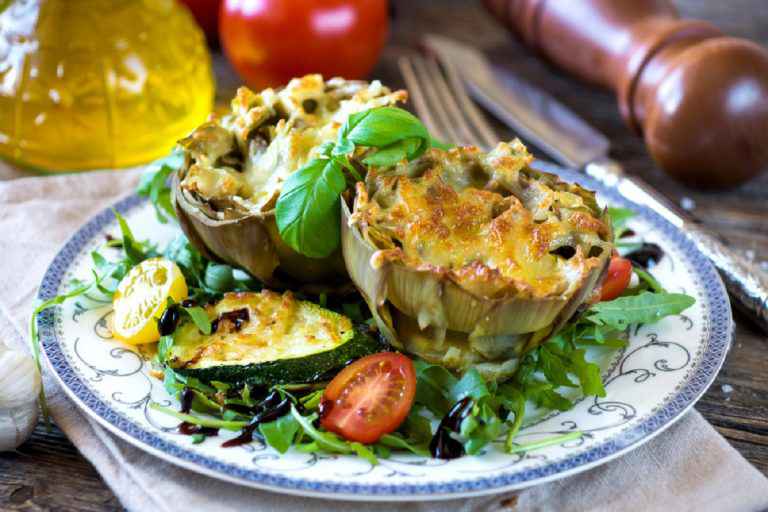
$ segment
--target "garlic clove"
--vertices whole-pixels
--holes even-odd
[[[21,406],[9,409],[0,409],[0,452],[13,450],[19,446],[29,438],[37,423],[38,413],[39,409],[36,400]]]
[[[23,351],[10,348],[6,346],[0,346],[0,410],[14,408],[36,401],[41,389],[41,379],[35,363],[31,356]]]
[[[0,452],[15,449],[27,439],[36,425],[38,416],[38,406],[37,399],[41,389],[41,379],[34,360],[24,351],[13,349],[0,342]]]

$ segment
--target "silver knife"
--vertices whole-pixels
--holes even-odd
[[[566,166],[579,169],[634,202],[645,205],[660,214],[683,232],[711,261],[719,271],[730,294],[757,323],[764,331],[768,332],[768,276],[754,264],[728,247],[714,234],[641,179],[626,174],[619,163],[608,156],[610,144],[608,139],[555,99],[506,70],[501,74],[480,51],[451,39],[436,35],[426,35],[423,41],[425,46],[438,60],[451,65],[459,74],[473,97],[502,121]]]

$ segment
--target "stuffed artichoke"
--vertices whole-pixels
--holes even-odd
[[[352,210],[343,202],[342,248],[348,272],[373,311],[380,328],[392,343],[421,358],[460,371],[475,367],[488,378],[506,378],[514,371],[521,351],[547,338],[588,300],[607,265],[613,248],[610,223],[604,210],[599,207],[592,192],[530,168],[532,158],[520,141],[501,143],[487,154],[471,146],[445,151],[433,148],[416,160],[385,169],[370,169],[364,184],[358,182]]]
[[[326,81],[318,74],[293,80],[282,90],[267,89],[258,94],[241,87],[232,102],[230,114],[201,125],[188,137],[179,142],[184,154],[184,163],[174,179],[174,203],[182,227],[191,243],[207,257],[241,267],[265,283],[274,284],[288,279],[303,282],[316,282],[346,274],[339,251],[324,259],[309,258],[294,251],[281,240],[275,223],[274,208],[284,180],[315,156],[323,143],[334,140],[339,129],[351,114],[376,107],[393,105],[406,99],[405,91],[392,92],[378,82],[347,81],[336,78]]]

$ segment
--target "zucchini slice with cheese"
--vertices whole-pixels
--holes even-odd
[[[280,293],[264,290],[258,293],[250,292],[227,293],[218,303],[205,306],[212,323],[212,334],[204,335],[191,320],[179,326],[174,335],[174,340],[166,358],[166,364],[180,374],[195,377],[205,382],[218,381],[234,385],[268,386],[276,384],[316,382],[327,379],[329,372],[342,368],[348,361],[382,350],[383,346],[380,342],[354,326],[349,318],[310,302],[297,300],[291,292]]]

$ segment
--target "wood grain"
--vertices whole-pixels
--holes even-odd
[[[416,44],[425,31],[436,31],[482,47],[501,63],[512,67],[530,81],[557,97],[611,139],[613,156],[624,164],[628,171],[642,176],[675,200],[695,203],[694,213],[736,246],[768,266],[768,173],[738,188],[720,193],[706,193],[690,190],[674,182],[655,166],[645,151],[642,140],[624,126],[619,116],[612,94],[578,82],[562,74],[515,42],[477,3],[465,0],[395,0],[394,5],[395,19],[392,32],[392,41],[374,75],[394,85],[402,85],[393,59]],[[112,511],[122,509],[119,503],[92,467],[57,429],[49,433],[39,426],[33,436],[17,453],[0,455],[0,510]],[[768,373],[766,366],[768,343],[765,334],[756,330],[744,316],[735,312],[737,326],[733,345],[724,367],[716,381],[696,407],[745,457],[764,473],[768,475]],[[682,15],[710,20],[732,35],[751,38],[768,46],[768,3],[764,0],[677,0]],[[238,82],[224,60],[216,59],[216,73],[220,85],[219,98],[226,99]],[[510,136],[510,132],[499,129],[502,136]]]

